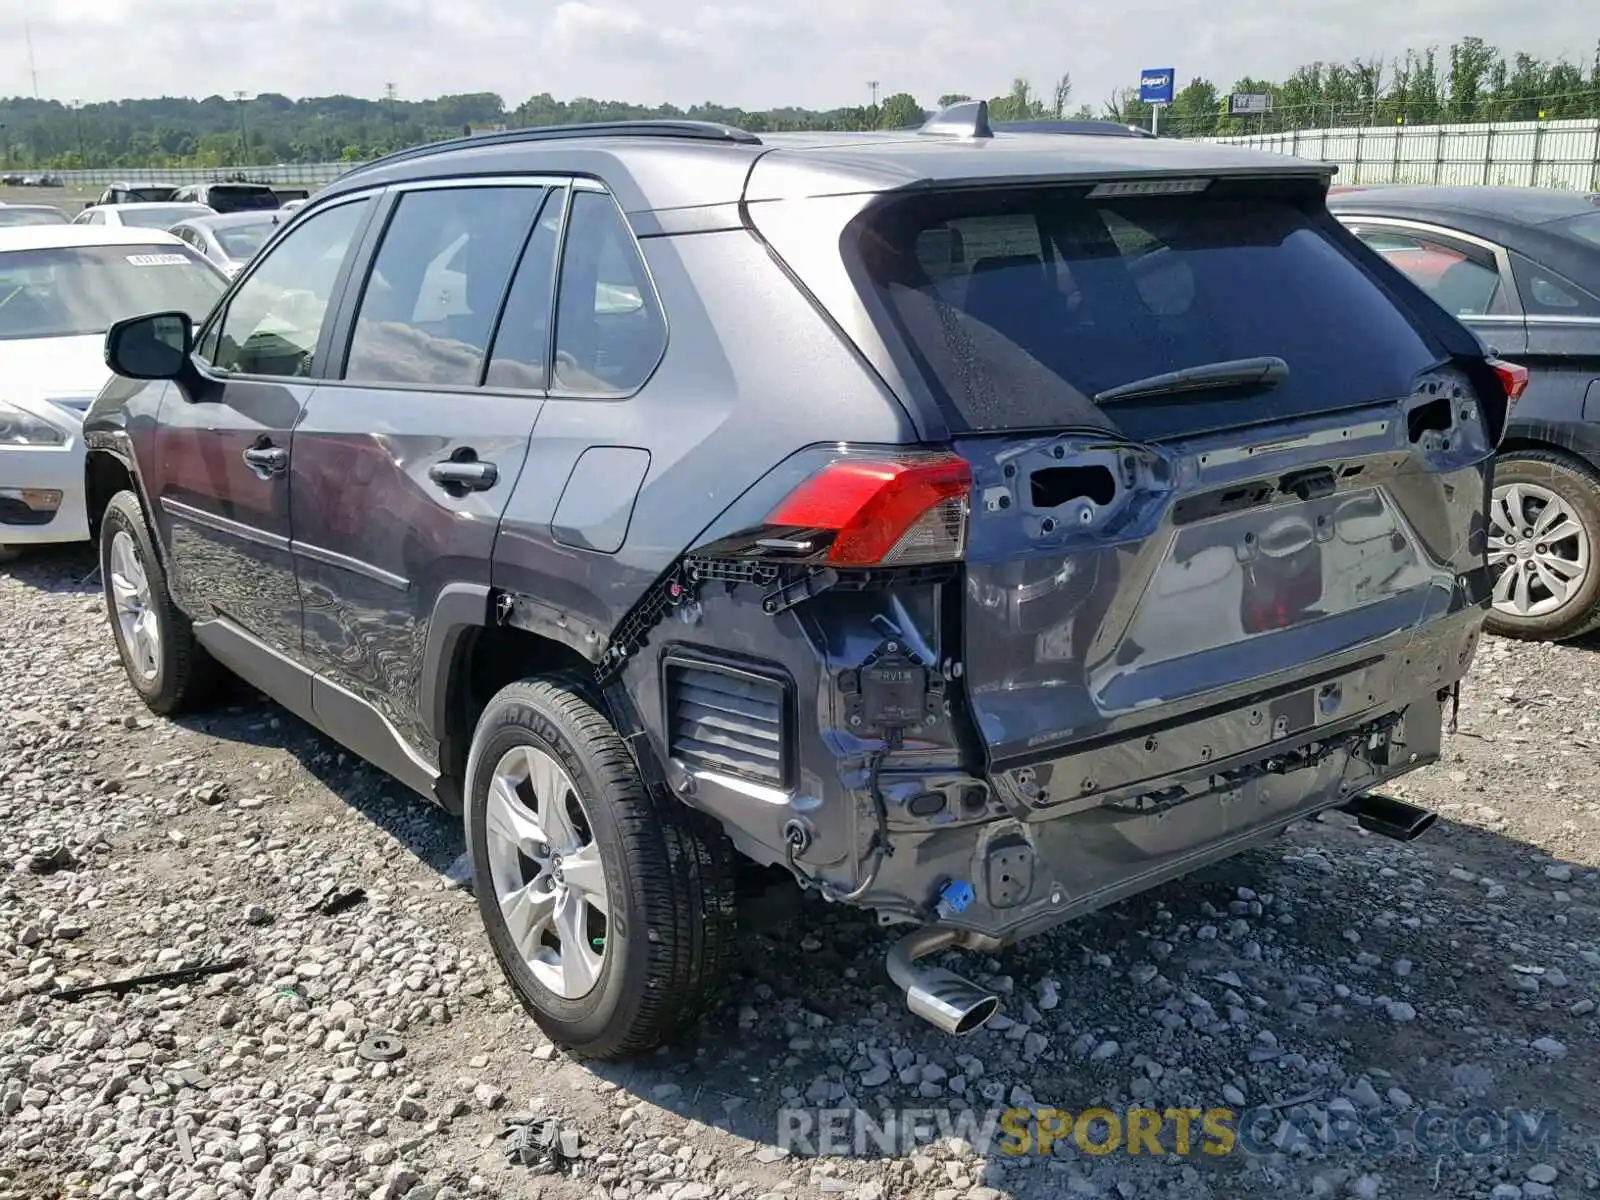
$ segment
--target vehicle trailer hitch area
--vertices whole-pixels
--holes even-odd
[[[1394,798],[1374,793],[1365,793],[1354,798],[1342,806],[1341,810],[1355,817],[1362,829],[1401,841],[1412,841],[1427,830],[1437,819],[1433,812]]]
[[[947,970],[935,967],[917,967],[916,960],[959,944],[962,934],[957,930],[932,924],[905,935],[892,946],[886,956],[885,965],[890,979],[904,992],[908,1009],[948,1034],[963,1035],[978,1029],[997,1013],[1001,1004],[998,996]]]

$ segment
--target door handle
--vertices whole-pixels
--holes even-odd
[[[461,495],[467,492],[488,490],[496,484],[499,475],[495,464],[462,457],[436,463],[429,468],[428,475],[433,482],[452,495]]]
[[[242,453],[243,459],[255,472],[263,477],[279,475],[286,469],[289,457],[287,450],[277,447],[257,445],[246,448]]]

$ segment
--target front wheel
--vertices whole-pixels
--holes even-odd
[[[1502,636],[1534,640],[1558,640],[1576,637],[1600,625],[1600,571],[1596,571],[1595,556],[1600,549],[1600,476],[1579,461],[1546,451],[1522,451],[1501,456],[1496,462],[1490,516],[1488,562],[1494,580],[1492,609],[1485,627]]]
[[[189,619],[174,604],[138,498],[132,491],[121,491],[111,499],[102,518],[99,544],[101,573],[108,616],[127,677],[147,707],[158,714],[167,715],[199,708],[215,695],[224,677],[222,669],[196,641]]]
[[[715,995],[732,942],[734,899],[730,846],[724,835],[671,796],[654,794],[641,780],[625,746],[606,718],[575,689],[554,681],[531,680],[508,685],[491,700],[478,724],[469,758],[465,825],[476,896],[493,950],[516,996],[553,1041],[581,1055],[597,1058],[627,1058],[664,1044],[695,1025]]]

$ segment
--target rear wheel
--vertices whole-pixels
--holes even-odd
[[[653,794],[642,782],[619,735],[578,690],[552,680],[510,684],[491,700],[478,724],[469,761],[466,806],[466,839],[480,911],[497,958],[517,997],[552,1040],[582,1055],[599,1058],[628,1058],[670,1041],[696,1024],[718,990],[731,941],[734,904],[731,847],[722,833],[670,796]]]
[[[1487,560],[1494,576],[1493,607],[1486,623],[1490,632],[1513,638],[1559,640],[1578,636],[1600,625],[1600,570],[1596,570],[1596,555],[1600,550],[1600,476],[1579,461],[1547,451],[1524,451],[1501,456],[1496,462]]]
[[[99,543],[102,580],[108,615],[128,679],[149,709],[165,716],[199,708],[214,698],[226,674],[195,640],[190,620],[172,602],[162,564],[154,548],[139,500],[132,491],[120,491],[111,499],[102,518]]]

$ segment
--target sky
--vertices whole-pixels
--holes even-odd
[[[32,94],[24,21],[31,29],[39,96],[61,100],[277,92],[295,97],[339,93],[378,98],[391,81],[403,99],[467,92],[499,92],[510,107],[536,93],[687,106],[702,100],[754,109],[790,104],[820,109],[866,103],[875,79],[882,95],[908,90],[927,108],[943,93],[1000,94],[1020,75],[1047,98],[1063,71],[1073,78],[1072,104],[1099,104],[1117,88],[1136,85],[1141,68],[1176,67],[1178,86],[1199,75],[1226,88],[1240,76],[1279,78],[1304,62],[1385,56],[1474,34],[1503,49],[1590,63],[1600,31],[1600,5],[1592,0],[1281,0],[1221,5],[1194,0],[1124,0],[1115,4],[1029,0],[447,0],[0,0],[0,95]]]

